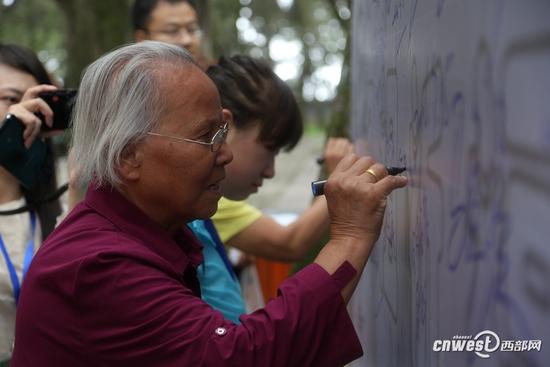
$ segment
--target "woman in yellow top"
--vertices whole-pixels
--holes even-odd
[[[218,204],[218,210],[212,219],[223,242],[246,253],[278,261],[290,262],[302,259],[321,239],[328,229],[329,219],[325,197],[317,197],[310,207],[294,222],[287,226],[281,225],[243,200],[260,188],[264,179],[270,179],[275,175],[274,160],[281,149],[291,150],[300,139],[303,127],[300,112],[291,90],[271,69],[268,64],[263,61],[244,56],[236,56],[231,58],[221,58],[218,64],[210,67],[206,72],[216,85],[220,94],[223,108],[229,110],[229,133],[227,141],[233,153],[233,161],[226,166],[226,178],[222,183],[224,196]],[[329,175],[342,157],[353,151],[353,145],[345,138],[333,138],[328,141],[324,155]]]

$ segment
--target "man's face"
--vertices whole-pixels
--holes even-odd
[[[151,13],[146,31],[138,30],[135,35],[137,41],[150,40],[159,41],[179,46],[185,48],[192,54],[195,59],[198,59],[201,54],[201,32],[197,14],[193,7],[185,2],[171,4],[161,0]]]
[[[245,130],[239,130],[230,127],[228,139],[228,143],[234,155],[233,161],[226,167],[227,175],[226,179],[222,183],[223,190],[223,195],[228,198],[234,200],[243,200],[253,193],[257,192],[263,183],[263,179],[268,179],[273,177],[275,173],[274,161],[279,150],[271,150],[265,147],[258,139],[260,128],[260,124],[256,124]]]
[[[225,176],[224,166],[232,160],[232,154],[225,142],[218,151],[212,152],[210,146],[180,140],[164,136],[148,135],[141,147],[143,155],[139,187],[142,202],[146,202],[150,210],[158,211],[152,215],[162,223],[177,226],[196,218],[208,218],[217,210],[217,203],[221,196],[220,182]],[[218,93],[214,85],[207,76],[196,67],[191,65],[183,67],[170,67],[160,71],[161,77],[160,88],[165,100],[164,111],[159,126],[152,132],[187,139],[209,142],[223,124],[223,115]]]

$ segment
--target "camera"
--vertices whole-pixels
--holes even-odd
[[[54,172],[49,158],[50,152],[46,143],[39,139],[35,139],[31,147],[27,149],[24,145],[23,138],[24,124],[15,116],[9,113],[4,120],[0,127],[0,166],[4,167],[11,174],[27,189],[31,189],[48,181]]]
[[[40,99],[41,98],[49,105],[53,112],[53,124],[51,127],[46,125],[44,115],[38,114],[43,123],[41,129],[43,131],[64,130],[70,127],[71,117],[72,112],[76,98],[77,93],[77,89],[60,89],[60,90],[45,92],[39,94]]]

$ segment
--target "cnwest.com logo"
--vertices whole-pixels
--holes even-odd
[[[506,352],[518,352],[535,350],[540,352],[542,344],[542,340],[505,340],[501,341],[498,335],[494,332],[490,330],[485,330],[480,332],[472,338],[472,335],[464,336],[456,335],[451,339],[442,340],[440,339],[435,340],[433,344],[433,352],[475,352],[476,355],[482,358],[490,358],[490,354],[497,351]]]

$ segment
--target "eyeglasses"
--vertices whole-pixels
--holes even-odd
[[[197,23],[192,23],[187,25],[177,26],[159,30],[149,30],[148,32],[152,34],[158,34],[163,36],[167,38],[174,39],[181,37],[184,35],[191,37],[199,37],[202,35],[202,31],[200,27]]]
[[[210,146],[211,152],[216,152],[220,149],[224,142],[227,136],[228,130],[228,125],[226,121],[217,131],[212,138],[210,142],[206,142],[192,139],[184,138],[171,135],[162,134],[153,132],[147,132],[148,135],[170,138],[179,141],[193,143]]]

